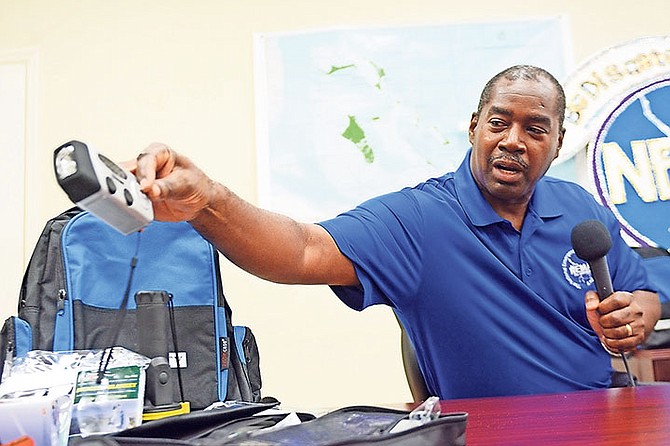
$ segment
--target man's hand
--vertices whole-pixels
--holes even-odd
[[[597,293],[593,291],[587,291],[585,298],[586,311],[589,322],[606,348],[613,352],[620,352],[633,350],[644,341],[653,328],[660,315],[660,305],[657,294],[645,291],[625,292],[616,292],[600,302]]]
[[[187,158],[177,153],[164,144],[154,143],[148,147],[133,161],[124,164],[129,170],[135,174],[140,184],[141,190],[150,198],[153,203],[155,219],[163,221],[189,221],[195,218],[199,212],[209,204],[209,194],[213,188],[212,181],[196,166]]]

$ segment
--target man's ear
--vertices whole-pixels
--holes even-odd
[[[556,159],[558,156],[562,147],[563,142],[566,130],[565,128],[561,128],[559,132],[558,143],[554,159]]]
[[[478,122],[478,114],[474,111],[472,114],[470,123],[468,131],[468,136],[470,144],[473,144],[474,138],[474,132]]]

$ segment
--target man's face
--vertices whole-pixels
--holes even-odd
[[[527,204],[537,182],[547,171],[551,163],[557,156],[562,143],[564,131],[560,126],[557,105],[557,93],[554,86],[545,78],[538,81],[521,79],[513,81],[501,78],[494,88],[489,103],[484,105],[479,115],[473,114],[469,129],[469,139],[472,146],[471,169],[476,182],[489,203],[497,210],[500,206]]]

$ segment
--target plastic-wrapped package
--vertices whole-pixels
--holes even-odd
[[[0,431],[32,433],[40,437],[45,445],[66,445],[70,435],[85,435],[115,432],[141,424],[144,399],[145,370],[149,362],[148,358],[121,347],[114,347],[109,358],[110,349],[57,352],[35,350],[13,360],[5,370],[0,388]],[[39,433],[50,432],[48,441]],[[40,415],[48,412],[50,416],[40,419]]]

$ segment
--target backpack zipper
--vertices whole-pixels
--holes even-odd
[[[64,303],[67,298],[67,291],[62,288],[58,290],[57,305],[57,313],[58,315],[62,315],[64,311],[65,307]]]

